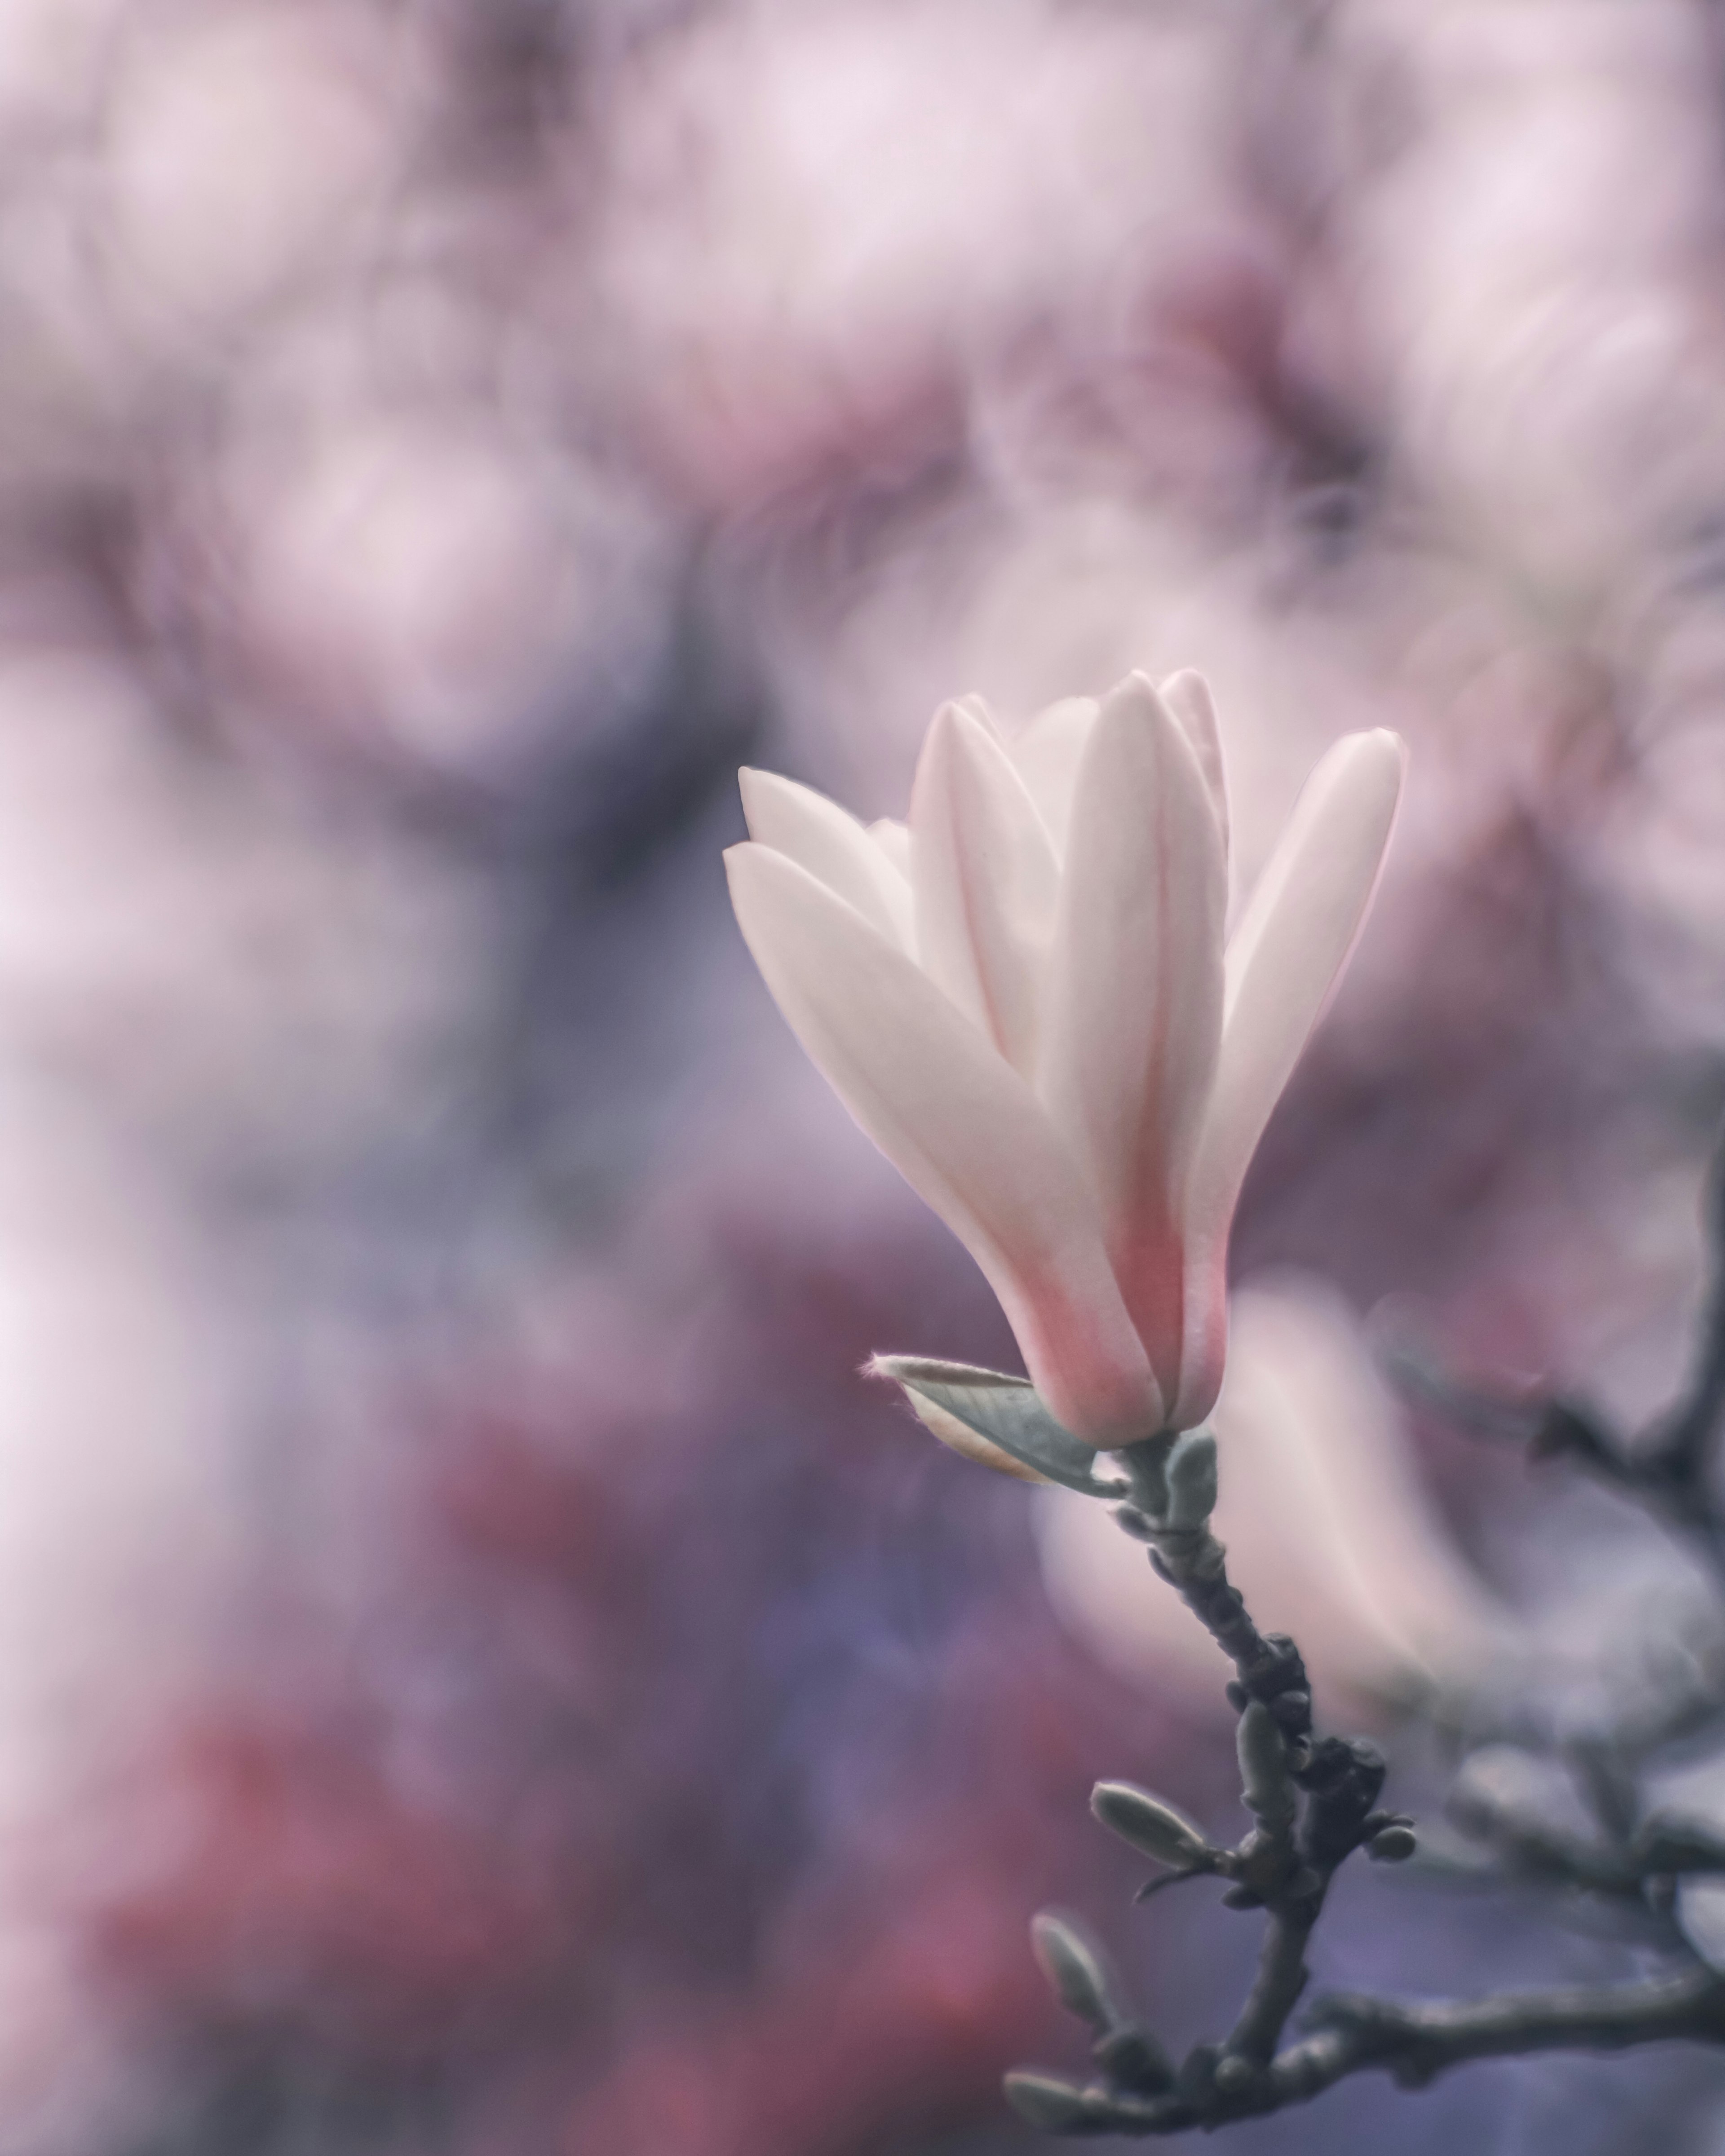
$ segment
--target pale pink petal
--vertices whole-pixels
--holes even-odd
[[[1224,860],[1228,851],[1230,831],[1227,790],[1219,726],[1212,693],[1204,677],[1194,670],[1183,669],[1160,684],[1160,694],[1180,724],[1194,749],[1208,788],[1219,830]]]
[[[910,812],[918,957],[926,971],[1023,1074],[1034,1070],[1040,983],[1055,912],[1060,874],[1045,829],[1024,786],[998,740],[963,706],[948,705],[936,716],[919,762]]]
[[[1107,697],[1090,738],[1080,775],[1048,983],[1040,1092],[1088,1173],[1103,1211],[1105,1238],[1126,1302],[1166,1394],[1174,1392],[1183,1342],[1182,1194],[1216,1062],[1222,1016],[1226,873],[1203,772],[1185,734],[1147,678],[1133,675]]]
[[[1239,1190],[1263,1130],[1339,975],[1364,918],[1382,864],[1400,793],[1406,752],[1396,735],[1381,730],[1348,737],[1331,748],[1310,779],[1229,948],[1223,1045],[1189,1188],[1186,1216],[1188,1337],[1176,1420],[1183,1427],[1203,1419],[1215,1399],[1225,1348],[1227,1240]]]
[[[952,700],[955,707],[973,717],[992,736],[998,739],[1001,738],[999,725],[989,705],[980,694],[968,693]]]
[[[1368,1639],[1373,1633],[1413,1671],[1422,1664],[1453,1677],[1513,1636],[1510,1621],[1459,1558],[1418,1478],[1400,1410],[1378,1373],[1359,1323],[1338,1295],[1317,1281],[1289,1281],[1245,1288],[1235,1298],[1235,1346],[1215,1424],[1219,1442],[1231,1455],[1236,1432],[1256,1424],[1254,1457],[1267,1460],[1273,1448],[1284,1448],[1291,1498],[1281,1528],[1302,1514],[1308,1563],[1327,1575],[1342,1619]],[[1296,1473],[1310,1494],[1301,1507],[1291,1489]]]
[[[1081,1174],[1025,1083],[907,957],[795,862],[759,844],[732,847],[725,856],[738,921],[769,988],[804,1047],[862,1127],[971,1251],[1004,1306],[1034,1383],[1058,1420],[1087,1443],[1113,1446],[1158,1429],[1162,1400],[1110,1270],[1095,1207]]]
[[[1101,707],[1096,698],[1065,699],[1043,710],[1009,745],[1011,757],[1037,805],[1059,855],[1064,859],[1067,829],[1083,751]]]
[[[881,818],[867,826],[868,835],[903,877],[908,891],[911,872],[911,842],[908,825],[904,822],[889,818]]]
[[[796,861],[905,947],[910,946],[912,917],[911,895],[906,879],[857,820],[824,795],[774,773],[743,767],[738,775],[746,819],[752,838]]]
[[[1419,1481],[1403,1419],[1376,1378],[1357,1324],[1333,1296],[1312,1283],[1291,1281],[1240,1291],[1226,1382],[1213,1417],[1222,1471],[1214,1528],[1228,1549],[1229,1569],[1261,1626],[1292,1634],[1329,1702],[1377,1727],[1430,1686],[1463,1689],[1519,1641],[1518,1626],[1460,1558]],[[1036,1508],[1045,1577],[1059,1614],[1122,1675],[1165,1689],[1174,1686],[1221,1709],[1226,1661],[1175,1597],[1168,1597],[1101,1505],[1052,1490]]]

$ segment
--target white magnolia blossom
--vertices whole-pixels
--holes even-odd
[[[1353,1716],[1381,1722],[1386,1711],[1430,1693],[1466,1694],[1485,1671],[1519,1650],[1522,1629],[1463,1558],[1421,1482],[1400,1410],[1378,1373],[1358,1322],[1337,1293],[1313,1280],[1292,1276],[1241,1289],[1232,1301],[1233,1342],[1212,1427],[1227,1463],[1212,1526],[1227,1548],[1230,1574],[1262,1628],[1292,1634],[1324,1696]],[[1230,1669],[1221,1650],[1152,1573],[1142,1547],[1119,1532],[1106,1508],[1094,1500],[1051,1486],[1040,1494],[1036,1517],[1045,1584],[1056,1611],[1071,1631],[1121,1676],[1214,1705]]]
[[[1401,742],[1384,730],[1346,737],[1320,762],[1231,939],[1226,937],[1228,817],[1219,733],[1207,685],[1189,671],[1157,685],[1135,673],[1103,699],[1060,701],[1008,739],[978,698],[943,706],[931,725],[915,778],[908,822],[863,825],[819,793],[765,772],[741,773],[751,841],[726,852],[732,896],[744,937],[786,1019],[857,1121],[969,1250],[1001,1301],[1037,1391],[1059,1423],[1091,1447],[1109,1448],[1204,1420],[1219,1389],[1226,1342],[1226,1242],[1250,1158],[1360,927],[1386,847],[1404,768]]]

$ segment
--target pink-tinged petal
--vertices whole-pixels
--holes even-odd
[[[1059,857],[1064,858],[1071,807],[1084,749],[1101,707],[1095,698],[1066,698],[1045,709],[1009,745],[1009,752],[1041,814]]]
[[[1079,779],[1048,986],[1044,1056],[1037,1088],[1086,1168],[1102,1209],[1105,1238],[1126,1302],[1166,1394],[1174,1393],[1183,1342],[1183,1192],[1214,1070],[1222,1019],[1226,871],[1205,779],[1186,734],[1147,679],[1134,675],[1107,697],[1089,741]]]
[[[1348,737],[1331,748],[1310,779],[1229,947],[1223,1043],[1187,1201],[1188,1336],[1175,1419],[1183,1426],[1204,1419],[1220,1384],[1225,1347],[1227,1241],[1241,1183],[1269,1117],[1330,995],[1361,927],[1379,874],[1398,805],[1405,764],[1404,747],[1394,733],[1380,730]]]
[[[1108,1265],[1095,1208],[1081,1176],[1026,1084],[907,956],[795,862],[757,844],[732,847],[725,856],[737,920],[769,988],[798,1039],[857,1122],[972,1253],[1005,1310],[1038,1392],[1067,1430],[1099,1448],[1128,1442],[1159,1427],[1162,1400]]]
[[[986,732],[997,739],[1000,739],[1000,729],[997,719],[985,699],[978,694],[968,693],[952,700],[954,706],[978,721]]]
[[[908,882],[857,820],[824,795],[777,774],[743,767],[738,775],[746,819],[752,838],[797,862],[904,947],[911,947],[913,913]]]
[[[1337,1300],[1311,1282],[1283,1281],[1271,1288],[1250,1284],[1235,1297],[1236,1336],[1214,1421],[1222,1473],[1213,1528],[1228,1548],[1229,1571],[1261,1625],[1298,1638],[1312,1676],[1334,1706],[1378,1727],[1427,1686],[1465,1687],[1521,1641],[1517,1625],[1457,1555],[1419,1480],[1404,1419],[1377,1378],[1358,1325]],[[1099,1505],[1052,1491],[1035,1509],[1045,1576],[1059,1614],[1120,1674],[1219,1707],[1227,1662],[1176,1599],[1167,1595]]]
[[[924,968],[1022,1074],[1034,1069],[1040,984],[1056,908],[1060,873],[1045,829],[1025,787],[999,742],[968,710],[949,704],[936,716],[919,762],[911,808],[911,880],[916,907],[918,956]]]
[[[1227,856],[1230,834],[1227,789],[1219,726],[1213,698],[1207,680],[1195,670],[1183,669],[1160,684],[1160,694],[1180,724],[1192,746],[1204,774],[1220,833],[1224,858]]]
[[[870,839],[886,855],[888,860],[902,875],[908,891],[911,872],[911,851],[909,829],[905,822],[889,818],[881,818],[870,824],[866,830]]]

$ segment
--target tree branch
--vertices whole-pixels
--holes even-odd
[[[1442,2071],[1476,2060],[1556,2051],[1614,2051],[1662,2041],[1725,2043],[1725,1977],[1699,1969],[1634,1986],[1567,1989],[1455,2003],[1404,2004],[1344,1994],[1320,2003],[1310,2018],[1314,2030],[1249,2079],[1210,2074],[1206,2086],[1196,2086],[1189,2075],[1168,2095],[1142,2098],[1091,2089],[1055,2130],[1081,2136],[1111,2133],[1149,2137],[1214,2127],[1303,2103],[1358,2071],[1387,2071],[1402,2087],[1420,2088]]]
[[[1400,1346],[1389,1354],[1391,1371],[1406,1389],[1458,1428],[1491,1441],[1519,1443],[1535,1458],[1562,1456],[1661,1516],[1686,1535],[1725,1579],[1725,1512],[1713,1491],[1712,1472],[1725,1418],[1725,1127],[1722,1128],[1709,1168],[1703,1209],[1708,1257],[1708,1282],[1695,1361],[1687,1383],[1676,1401],[1635,1435],[1626,1438],[1586,1403],[1562,1396],[1507,1398],[1457,1383],[1413,1348]]]
[[[1322,1902],[1315,1899],[1304,1907],[1274,1907],[1270,1911],[1255,1982],[1225,2050],[1254,2063],[1267,2063],[1273,2056],[1281,2035],[1308,1980],[1304,1952]]]
[[[1168,1433],[1120,1452],[1131,1497],[1115,1513],[1122,1527],[1151,1546],[1151,1561],[1232,1661],[1245,1803],[1258,1824],[1235,1849],[1212,1846],[1160,1800],[1126,1784],[1101,1785],[1098,1816],[1183,1877],[1218,1873],[1233,1881],[1226,1903],[1265,1910],[1266,1929],[1255,1981],[1229,2038],[1194,2046],[1178,2068],[1139,2025],[1123,2019],[1103,1973],[1075,2009],[1091,2023],[1101,2079],[1087,2086],[1037,2071],[1009,2075],[1008,2094],[1023,2116],[1051,2133],[1154,2136],[1215,2127],[1305,2102],[1355,2072],[1382,2070],[1410,2089],[1467,2061],[1563,2050],[1608,2051],[1667,2040],[1725,2046],[1725,1974],[1692,1964],[1672,1907],[1678,1880],[1687,1872],[1725,1872],[1725,1840],[1685,1820],[1644,1816],[1635,1770],[1648,1751],[1717,1715],[1722,1693],[1716,1657],[1682,1685],[1661,1684],[1619,1726],[1567,1734],[1553,1727],[1540,1748],[1560,1752],[1592,1812],[1597,1837],[1480,1794],[1470,1829],[1494,1845],[1512,1875],[1555,1881],[1646,1916],[1685,1958],[1672,1972],[1637,1984],[1507,1994],[1452,2004],[1406,2004],[1348,1994],[1319,2004],[1299,2040],[1277,2051],[1307,1981],[1306,1950],[1337,1868],[1363,1844],[1374,1857],[1400,1859],[1415,1850],[1410,1821],[1374,1810],[1386,1768],[1373,1745],[1315,1734],[1309,1680],[1293,1640],[1260,1632],[1227,1575],[1224,1551],[1209,1530],[1215,1496],[1214,1443],[1206,1433]],[[1725,1419],[1725,1133],[1709,1179],[1710,1279],[1702,1336],[1689,1380],[1676,1404],[1630,1441],[1579,1401],[1499,1398],[1458,1386],[1420,1357],[1395,1357],[1406,1386],[1477,1436],[1519,1444],[1535,1456],[1563,1454],[1694,1539],[1725,1584],[1725,1509],[1712,1489],[1712,1471]],[[1068,1943],[1066,1990],[1075,1968],[1105,1965]]]

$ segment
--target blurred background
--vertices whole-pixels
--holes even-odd
[[[1254,1169],[1236,1247],[1241,1279],[1316,1275],[1360,1317],[1390,1306],[1458,1368],[1571,1385],[1640,1414],[1675,1385],[1700,1279],[1697,1199],[1725,1071],[1725,16],[1692,0],[0,0],[0,2153],[33,2156],[1008,2156],[1035,2145],[999,2097],[1006,2066],[1082,2062],[1029,1959],[1028,1917],[1050,1902],[1091,1917],[1171,2041],[1220,2033],[1256,1934],[1199,1886],[1129,1912],[1140,1871],[1087,1818],[1091,1781],[1127,1775],[1237,1833],[1229,1722],[1214,1694],[1106,1654],[1043,1585],[1033,1494],[941,1452],[857,1368],[875,1348],[1013,1364],[1011,1341],[970,1262],[869,1148],[798,1051],[745,957],[722,894],[739,761],[786,770],[868,816],[899,811],[935,703],[979,690],[1010,723],[1137,667],[1202,667],[1219,694],[1246,888],[1309,767],[1337,733],[1388,723],[1413,742],[1412,787],[1378,914]],[[1366,2081],[1233,2136],[1243,2151],[1725,2148],[1725,2072],[1673,2055],[1478,2066],[1414,2099]],[[1599,1498],[1430,1428],[1411,1433],[1420,1528],[1501,1607],[1644,1609],[1674,1561]],[[1521,1905],[1445,1900],[1359,1866],[1322,1939],[1321,1984],[1455,1991],[1624,1964]],[[1432,1745],[1380,1701],[1394,1803],[1435,1788]]]

